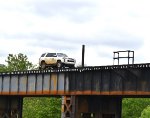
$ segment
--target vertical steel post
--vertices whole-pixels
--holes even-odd
[[[82,45],[82,67],[84,67],[84,59],[85,49],[85,45]]]
[[[130,61],[130,50],[128,50],[128,66],[130,63],[129,64]]]
[[[18,103],[19,101],[18,105],[19,115],[18,114],[19,118],[22,118],[23,106],[23,97],[19,97]]]
[[[132,64],[134,64],[134,52],[133,50],[133,55]]]
[[[119,51],[118,53],[118,66],[119,64]]]

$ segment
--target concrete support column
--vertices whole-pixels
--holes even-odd
[[[0,96],[0,118],[22,118],[22,111],[23,99],[22,97],[12,96]]]

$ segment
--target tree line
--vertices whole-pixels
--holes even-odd
[[[61,116],[61,98],[49,97],[25,97],[23,101],[23,118],[60,118]],[[122,102],[122,118],[150,118],[150,99],[148,98],[124,98]],[[21,53],[17,54],[9,54],[6,60],[6,65],[0,65],[0,72],[4,72],[19,71],[29,70],[33,69],[37,69],[36,66],[37,65],[34,65],[29,61],[27,56]]]

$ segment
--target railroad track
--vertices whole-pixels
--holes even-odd
[[[0,72],[0,75],[16,74],[26,74],[41,73],[52,73],[57,72],[55,73],[64,72],[77,72],[88,71],[103,70],[117,69],[121,69],[134,68],[150,68],[150,63],[142,63],[140,64],[133,64],[119,65],[115,65],[99,66],[88,66],[84,67],[68,68],[58,68],[60,69],[56,68],[50,68],[43,70],[31,70],[21,71],[5,72]]]

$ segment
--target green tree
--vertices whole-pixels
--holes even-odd
[[[140,118],[150,118],[150,106],[149,105],[142,111],[141,116]]]
[[[122,107],[122,118],[139,118],[141,115],[141,111],[142,113],[143,109],[149,105],[150,105],[150,99],[148,98],[125,98],[124,100],[123,98]]]
[[[0,72],[6,72],[6,68],[4,66],[0,66]]]
[[[6,61],[7,63],[6,70],[9,71],[20,71],[24,70],[33,69],[34,67],[32,63],[28,61],[28,57],[25,55],[21,53],[17,54],[14,54],[16,55],[10,54],[9,54]]]
[[[24,98],[24,103],[23,112],[24,110],[23,114],[23,118],[60,118],[61,114],[61,99],[59,98],[52,98],[44,97],[36,98],[30,97],[32,98]]]

